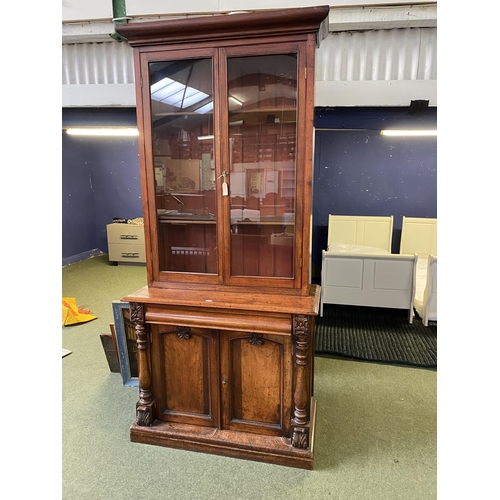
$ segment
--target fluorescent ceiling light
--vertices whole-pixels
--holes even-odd
[[[214,139],[214,135],[207,135],[205,136],[198,136],[197,139],[200,140],[212,140]]]
[[[393,136],[437,136],[437,130],[401,130],[393,129],[391,130],[382,130],[380,135]]]
[[[134,127],[81,127],[79,128],[67,128],[66,131],[68,135],[89,136],[138,136],[139,134],[138,129]]]

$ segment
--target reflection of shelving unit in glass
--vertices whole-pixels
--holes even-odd
[[[139,368],[139,396],[135,421],[130,430],[131,441],[187,449],[308,469],[312,469],[316,406],[313,395],[314,322],[319,306],[319,287],[310,283],[310,258],[314,69],[315,49],[327,31],[329,7],[325,6],[119,25],[115,29],[128,40],[135,52],[138,122],[143,143],[140,148],[148,285],[122,299],[128,302],[137,337]]]
[[[295,198],[295,173],[293,169],[283,169],[281,177],[282,182],[281,183],[281,190],[282,196],[290,198]]]
[[[233,153],[233,161],[236,163],[247,163],[294,160],[295,156],[295,123],[279,124],[269,124],[265,123],[261,125],[243,125],[231,127],[231,132],[234,138]]]

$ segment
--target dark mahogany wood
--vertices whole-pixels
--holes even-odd
[[[220,15],[193,17],[168,21],[142,22],[117,25],[115,29],[121,35],[126,38],[129,44],[134,47],[184,43],[189,42],[208,42],[235,39],[244,39],[268,36],[272,37],[296,35],[314,33],[318,35],[318,43],[328,34],[328,26],[324,22],[329,13],[329,5],[291,9],[283,9],[272,11],[257,11],[250,13],[237,13],[229,15]]]
[[[319,287],[313,285],[307,297],[236,293],[190,291],[183,293],[168,289],[144,288],[122,299],[131,303],[131,310],[141,312],[132,316],[140,344],[139,369],[140,400],[137,406],[137,420],[131,430],[131,439],[138,442],[183,448],[304,468],[312,468],[315,413],[313,394],[314,318],[318,311]],[[193,437],[177,438],[178,429],[191,430],[199,427],[210,427],[218,430],[209,441],[198,439],[198,429]],[[249,433],[261,436],[248,450],[247,443]],[[151,356],[146,355],[150,344]],[[271,453],[269,448],[277,448]]]
[[[319,308],[320,288],[309,283],[312,197],[314,66],[315,49],[327,30],[329,6],[323,6],[119,25],[116,30],[134,47],[140,156],[146,244],[148,285],[121,299],[129,303],[137,341],[139,399],[130,435],[133,442],[185,449],[312,470],[317,408],[314,396],[314,323]],[[156,188],[154,161],[153,103],[150,96],[149,65],[211,58],[213,73],[213,130],[218,140],[203,144],[183,142],[172,145],[172,160],[202,161],[205,154],[213,161],[217,180],[230,171],[232,157],[257,169],[263,153],[265,161],[278,163],[291,156],[294,164],[293,194],[279,192],[258,198],[252,195],[251,185],[244,186],[245,196],[222,196],[221,189],[184,191],[182,200]],[[288,79],[298,99],[278,98],[257,105],[255,115],[264,123],[231,130],[247,132],[245,138],[229,141],[228,71],[224,62],[230,58],[272,56],[277,54],[296,57],[297,77]],[[232,208],[259,210],[264,220],[233,222],[228,215]],[[267,119],[266,105],[279,107],[289,121],[280,134],[273,132],[274,120],[272,112]],[[260,71],[233,81],[234,89],[254,85]],[[164,215],[179,210],[198,216],[180,221]],[[293,213],[292,231],[283,233],[284,215]],[[185,158],[177,146],[192,149]],[[199,134],[209,134],[208,128],[199,128]],[[278,171],[280,187],[284,172]]]
[[[291,446],[290,442],[280,437],[210,428],[185,424],[174,424],[163,422],[157,422],[155,426],[148,428],[142,427],[134,423],[130,430],[131,441],[134,442],[207,453],[280,465],[310,470],[313,469],[314,448],[312,441],[308,449],[303,449]],[[314,428],[316,416],[316,404],[313,398],[311,404],[311,434],[314,435]]]

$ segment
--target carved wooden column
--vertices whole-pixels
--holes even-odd
[[[142,426],[151,426],[154,420],[154,399],[151,390],[151,372],[149,346],[148,331],[144,319],[144,309],[143,304],[131,302],[130,305],[130,316],[135,328],[137,347],[138,360],[139,398],[136,408],[137,425]]]
[[[305,315],[293,315],[293,342],[294,346],[293,353],[293,399],[292,432],[291,443],[293,447],[304,449],[308,449],[310,446],[310,396],[309,375],[311,367],[309,361],[310,338],[309,333],[309,317]]]

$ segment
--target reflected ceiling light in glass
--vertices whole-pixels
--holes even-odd
[[[162,101],[169,98],[171,96],[184,89],[185,85],[167,78],[162,79],[151,86],[151,94],[153,100]]]
[[[243,103],[239,100],[232,96],[229,96],[229,100],[230,100],[235,103],[241,106],[243,106]]]
[[[190,107],[203,100],[207,98],[208,95],[191,87],[187,87],[185,91],[181,96],[181,100],[173,105],[177,107],[184,108]]]
[[[213,110],[213,101],[210,101],[210,102],[199,108],[195,110],[196,113],[200,113],[201,114],[206,113]]]
[[[196,89],[170,79],[171,78],[164,78],[151,86],[151,95],[152,99],[183,109],[192,106],[210,96],[207,94]]]

